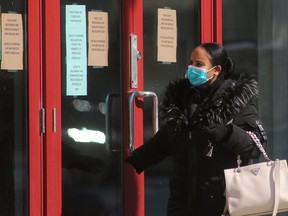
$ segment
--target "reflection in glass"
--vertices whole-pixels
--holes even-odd
[[[288,152],[288,123],[288,86],[287,84],[288,76],[287,72],[288,68],[287,58],[288,54],[288,44],[287,40],[288,36],[288,14],[287,16],[288,1],[284,0],[254,0],[248,1],[234,0],[236,1],[223,0],[223,43],[235,61],[237,70],[248,72],[257,75],[260,87],[260,98],[258,106],[261,117],[268,135],[268,146],[270,154],[274,158],[287,158]]]

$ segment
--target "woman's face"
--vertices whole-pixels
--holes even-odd
[[[210,69],[213,67],[212,62],[211,56],[210,55],[203,47],[199,46],[192,51],[190,59],[190,65],[209,70]],[[212,82],[217,79],[217,77],[219,74],[221,70],[221,66],[218,65],[218,66],[213,69],[209,71],[208,70],[207,76],[208,80],[210,77],[212,80]],[[214,78],[211,78],[212,77]]]

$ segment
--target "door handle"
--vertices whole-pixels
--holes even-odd
[[[129,96],[129,149],[131,153],[133,152],[135,148],[134,135],[134,102],[136,98],[143,97],[149,97],[153,99],[153,105],[152,122],[153,126],[152,124],[153,136],[158,130],[158,98],[156,94],[157,93],[145,91],[142,92],[138,91],[136,92],[131,92]]]
[[[105,117],[105,125],[106,143],[106,149],[108,153],[118,152],[121,150],[112,147],[112,142],[111,121],[111,115],[110,117],[111,111],[111,104],[112,98],[117,99],[121,98],[119,93],[110,93],[106,96]]]

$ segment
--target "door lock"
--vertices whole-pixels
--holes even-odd
[[[137,60],[141,59],[142,55],[140,51],[137,51]]]

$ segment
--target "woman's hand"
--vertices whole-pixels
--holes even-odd
[[[225,126],[224,126],[220,124],[216,124],[212,125],[205,130],[205,134],[208,136],[208,140],[212,142],[213,143],[218,143],[224,140],[230,132],[231,127],[229,125]]]

